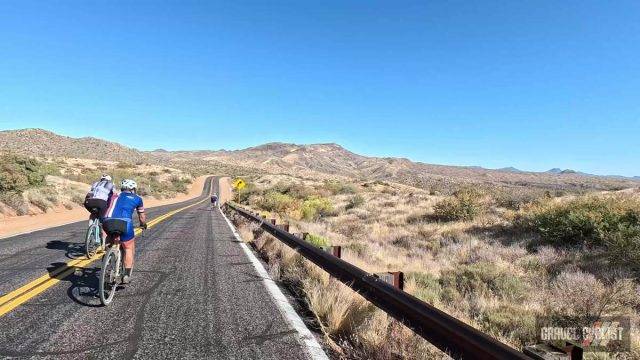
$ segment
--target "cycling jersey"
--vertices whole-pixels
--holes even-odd
[[[110,206],[106,214],[106,218],[120,219],[127,222],[127,231],[119,237],[121,241],[127,241],[132,239],[135,237],[133,225],[133,216],[134,210],[141,214],[145,211],[142,198],[136,194],[128,191],[124,191],[117,195],[113,195]]]
[[[89,194],[87,194],[87,198],[105,200],[103,201],[108,201],[113,192],[114,184],[110,181],[105,180],[101,180],[92,184]]]

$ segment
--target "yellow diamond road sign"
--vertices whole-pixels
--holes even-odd
[[[246,187],[246,182],[243,180],[239,178],[238,178],[233,181],[233,187],[237,190],[241,190]]]

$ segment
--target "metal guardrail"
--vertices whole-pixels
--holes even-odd
[[[512,348],[424,302],[413,296],[390,285],[375,276],[347,262],[328,253],[266,221],[262,218],[232,203],[226,203],[229,207],[247,219],[260,223],[262,229],[278,239],[346,285],[350,287],[378,307],[411,329],[432,344],[455,359],[521,359],[532,360],[527,355]]]

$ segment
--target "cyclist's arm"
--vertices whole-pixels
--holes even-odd
[[[137,211],[140,224],[145,224],[146,222],[146,214],[143,203],[142,198],[140,198],[139,204],[137,207]]]

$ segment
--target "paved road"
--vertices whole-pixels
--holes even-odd
[[[117,293],[113,304],[102,308],[96,295],[99,260],[86,268],[80,268],[55,285],[0,318],[0,358],[22,357],[37,358],[142,358],[281,359],[302,359],[310,357],[298,331],[291,326],[283,312],[270,295],[264,280],[238,242],[219,211],[210,209],[206,201],[178,213],[148,230],[138,241],[133,283]],[[70,261],[82,251],[81,242],[87,223],[81,222],[0,240],[0,296],[9,292]],[[184,206],[186,202],[148,210],[151,218]],[[208,196],[209,186],[217,187],[217,182],[208,179],[202,197]]]

